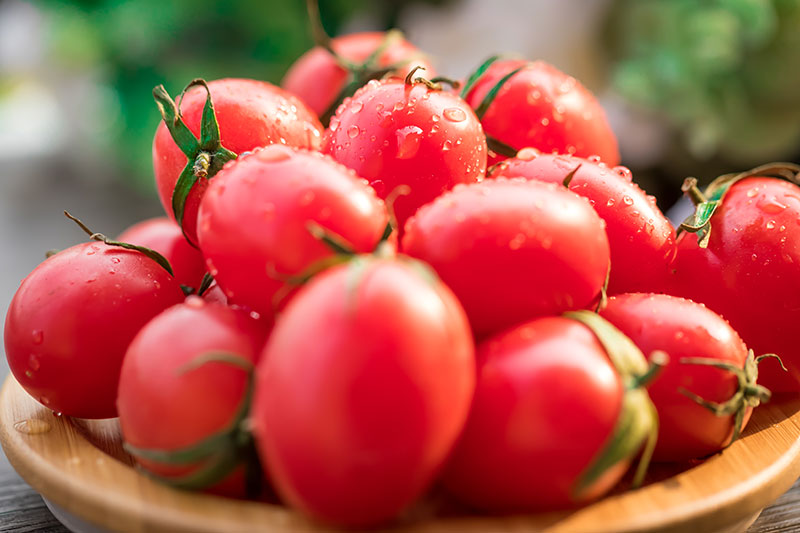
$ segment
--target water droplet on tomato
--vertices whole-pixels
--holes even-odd
[[[779,213],[783,211],[787,208],[787,205],[779,201],[773,196],[769,198],[763,197],[759,199],[756,205],[760,209],[765,213],[771,214],[775,214]]]
[[[510,240],[508,245],[509,249],[513,250],[517,250],[522,247],[525,242],[527,238],[525,234],[519,233]]]
[[[92,277],[86,280],[86,282],[87,284],[92,283],[96,281],[96,277]]]
[[[160,289],[161,287],[161,285],[159,281],[154,279],[153,284],[156,289]]]
[[[43,331],[39,330],[33,330],[32,333],[32,341],[34,345],[39,345],[43,343],[43,340],[44,336]]]
[[[96,251],[94,248],[89,248],[86,253],[87,256],[95,255]]]
[[[439,132],[440,130],[440,126],[437,124],[433,124],[430,129],[430,134],[435,134]]]
[[[452,122],[461,122],[466,120],[466,114],[461,108],[451,107],[453,108],[448,108],[443,111],[443,117]]]
[[[758,257],[756,253],[753,253],[751,256],[751,260],[753,261],[757,261],[758,259]]]
[[[632,197],[628,196],[629,195],[624,195],[623,198],[623,202],[626,206],[630,206],[633,205],[634,201],[633,201]]]
[[[607,201],[606,206],[611,207],[615,205],[615,201],[613,198],[609,198]]]
[[[404,102],[400,101],[399,101],[395,103],[393,107],[394,111],[399,111],[403,109],[405,105]]]
[[[535,148],[527,147],[523,148],[517,153],[516,158],[523,161],[530,161],[538,157],[539,153]]]
[[[774,220],[770,220],[765,224],[766,229],[774,229],[776,225],[775,221]]]
[[[357,100],[351,103],[350,109],[352,113],[359,113],[363,108],[363,103],[359,100]]]
[[[356,125],[350,125],[347,130],[347,134],[351,139],[355,139],[360,134],[360,130],[358,126]]]
[[[449,140],[445,140],[443,144],[442,149],[444,151],[450,151],[452,147],[452,142]]]
[[[39,419],[26,419],[14,423],[14,429],[21,433],[29,435],[42,434],[50,431],[51,427],[49,422]]]
[[[439,115],[435,114],[434,114],[430,117],[431,119],[431,121],[435,123],[438,122],[439,122],[440,118]]]
[[[784,232],[786,230],[786,226],[785,225],[781,225],[779,228],[780,233],[781,232]]]
[[[620,176],[628,181],[632,181],[632,173],[627,167],[623,166],[615,166],[612,170]]]
[[[540,120],[540,124],[545,127],[546,127],[550,124],[550,120],[548,118],[544,117]]]
[[[334,116],[332,116],[329,123],[329,128],[331,132],[336,132],[339,126],[340,121],[338,117]]]
[[[379,113],[384,109],[384,104],[380,103],[377,103],[375,106],[375,111]]]
[[[396,157],[399,159],[408,159],[414,157],[417,153],[421,144],[422,132],[421,128],[414,126],[408,126],[401,129],[396,132],[397,138],[397,152]]]
[[[596,164],[601,162],[601,159],[599,155],[591,155],[586,158],[588,162],[596,163]],[[573,147],[572,147],[573,149],[575,148]]]

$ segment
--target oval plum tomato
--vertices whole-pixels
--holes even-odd
[[[723,318],[704,306],[688,300],[660,294],[624,294],[610,298],[601,315],[624,333],[647,355],[659,351],[668,354],[669,362],[648,386],[648,392],[658,412],[660,424],[659,437],[654,456],[654,460],[681,461],[704,457],[717,452],[732,442],[746,425],[753,407],[769,397],[769,391],[756,385],[757,373],[756,361],[748,358],[748,351],[738,334]],[[712,405],[704,406],[703,401],[719,405],[719,412],[715,413]],[[731,367],[729,369],[711,366],[715,364]]]
[[[628,292],[660,290],[664,286],[675,252],[675,230],[656,205],[654,197],[648,195],[636,184],[631,181],[632,174],[627,168],[619,166],[610,169],[603,163],[596,160],[561,155],[543,154],[532,148],[527,148],[520,151],[517,156],[506,160],[496,167],[489,177],[519,177],[563,184],[568,179],[568,188],[577,194],[586,198],[605,222],[611,256],[611,266],[608,290],[610,294]]]
[[[701,240],[707,247],[700,246],[697,235],[687,232],[678,237],[674,280],[668,290],[674,294],[703,303],[729,321],[749,347],[757,353],[773,353],[779,355],[789,372],[784,371],[776,364],[765,365],[761,373],[760,382],[774,392],[800,392],[800,346],[794,334],[800,316],[800,187],[785,180],[770,178],[756,172],[754,177],[747,177],[733,182],[722,180],[722,186],[705,192],[709,197],[723,195],[712,216],[699,222],[711,232],[700,231]],[[754,169],[763,172],[767,169]]]
[[[606,349],[592,329],[578,321],[563,317],[544,317],[527,322],[484,341],[477,349],[478,373],[475,396],[465,429],[444,471],[444,486],[460,500],[474,507],[491,512],[529,512],[562,508],[596,499],[611,489],[621,478],[647,438],[653,439],[656,425],[654,413],[642,389],[627,389],[624,380],[612,364]],[[636,417],[643,426],[625,425]],[[644,364],[644,357],[638,353],[638,364]],[[620,441],[622,435],[631,440]]]
[[[418,498],[439,472],[466,420],[473,392],[475,376],[474,348],[466,317],[455,296],[424,266],[410,259],[394,261],[363,256],[323,272],[302,288],[280,316],[257,369],[256,395],[251,419],[260,453],[278,493],[292,505],[318,519],[339,526],[369,526],[387,522]]]
[[[116,398],[119,373],[125,351],[138,330],[153,317],[171,305],[184,301],[184,295],[177,281],[156,262],[140,252],[107,245],[100,242],[90,242],[71,247],[48,258],[24,279],[12,300],[7,313],[4,334],[6,354],[11,371],[25,390],[38,401],[54,411],[80,418],[107,418],[116,416]]]
[[[318,45],[305,53],[291,65],[281,83],[282,87],[300,98],[320,117],[330,116],[344,97],[352,95],[358,88],[380,73],[403,77],[415,66],[423,66],[429,73],[433,72],[432,67],[419,50],[405,39],[396,29],[388,32],[363,32],[344,35],[331,39],[330,44],[333,50],[341,60],[337,60],[330,52]],[[350,64],[343,66],[341,59]]]
[[[207,187],[209,178],[228,160],[246,151],[270,144],[284,144],[300,148],[318,149],[320,142],[322,127],[315,115],[299,99],[280,88],[266,82],[247,79],[220,79],[208,83],[208,93],[202,86],[191,86],[180,101],[180,109],[176,109],[163,87],[156,88],[157,98],[165,120],[170,120],[182,136],[181,146],[177,145],[164,120],[158,125],[153,144],[153,159],[156,184],[161,202],[170,218],[177,219],[173,196],[182,173],[187,172],[196,181],[186,193],[185,204],[179,206],[182,226],[187,237],[192,243],[196,243],[196,222],[199,203]],[[193,154],[192,161],[188,161],[185,150]],[[184,123],[191,136],[181,127]]]
[[[386,199],[400,187],[406,186],[410,188],[407,195],[398,197],[392,204],[401,233],[405,222],[421,205],[429,202],[456,184],[477,182],[482,178],[486,167],[486,143],[479,121],[466,103],[455,95],[448,92],[433,89],[418,81],[389,79],[380,81],[372,81],[362,88],[338,110],[324,136],[322,150],[369,181],[381,198]]]
[[[529,319],[587,307],[597,302],[608,271],[609,246],[603,222],[586,200],[558,185],[520,179],[499,178],[472,185],[459,186],[420,209],[407,225],[401,248],[405,253],[428,262],[459,298],[467,313],[476,336],[482,337]]]
[[[195,289],[199,287],[206,272],[205,262],[201,252],[189,244],[178,225],[167,217],[156,217],[137,223],[123,231],[116,240],[147,247],[158,252],[168,260],[172,267],[175,278],[179,283]]]
[[[605,112],[593,95],[575,79],[542,61],[530,62],[522,60],[496,60],[487,66],[488,60],[476,73],[480,77],[469,79],[461,94],[478,114],[487,135],[515,151],[527,147],[533,147],[542,151],[586,157],[595,155],[611,167],[620,163],[617,140],[607,121]],[[494,148],[489,160],[490,165],[504,159],[514,153],[505,154]],[[498,91],[491,95],[496,86]]]
[[[318,261],[332,257],[335,253],[312,233],[315,227],[333,233],[353,252],[371,252],[379,242],[387,224],[388,216],[382,202],[364,180],[357,177],[352,171],[319,153],[295,150],[284,146],[274,145],[252,152],[229,164],[215,177],[200,207],[199,222],[199,242],[211,274],[225,293],[229,302],[246,306],[266,316],[271,316],[274,310],[276,294],[285,286],[288,278],[303,274]]]
[[[183,488],[206,489],[232,496],[245,496],[245,485],[241,467],[253,442],[243,431],[243,421],[248,413],[252,386],[251,373],[263,346],[267,327],[240,310],[213,303],[207,303],[197,296],[190,296],[185,303],[171,307],[145,325],[130,344],[122,366],[117,404],[125,446],[141,467],[169,484]],[[255,474],[264,475],[256,469]]]

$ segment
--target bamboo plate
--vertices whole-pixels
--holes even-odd
[[[637,490],[617,493],[575,511],[510,517],[469,516],[433,495],[393,526],[393,530],[419,533],[524,532],[570,533],[701,532],[729,533],[746,530],[763,508],[787,490],[800,474],[800,398],[778,398],[756,410],[742,438],[727,450],[695,466],[655,468],[647,485]],[[132,460],[122,449],[117,420],[86,421],[57,416],[37,403],[9,375],[0,394],[0,442],[14,469],[58,511],[106,530],[175,532],[328,531],[282,506],[241,501],[179,491],[155,483],[132,468]]]

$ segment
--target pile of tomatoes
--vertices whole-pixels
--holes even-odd
[[[533,512],[574,506],[603,496],[624,478],[640,484],[650,461],[690,461],[718,452],[738,437],[755,407],[776,391],[800,391],[800,345],[791,334],[800,316],[800,192],[796,165],[774,164],[718,179],[703,193],[689,180],[686,187],[698,210],[677,232],[619,161],[617,142],[597,101],[579,82],[544,63],[491,57],[461,83],[437,77],[418,50],[395,32],[354,34],[325,41],[295,62],[281,87],[250,79],[194,80],[175,101],[162,86],[153,91],[162,118],[153,143],[154,178],[168,217],[140,222],[113,240],[82,225],[90,240],[52,255],[24,279],[7,312],[4,336],[8,361],[15,378],[37,400],[57,413],[82,418],[118,417],[126,448],[144,472],[168,484],[235,497],[279,500],[323,522],[339,526],[376,526],[396,519],[437,483],[456,501],[479,512]]]

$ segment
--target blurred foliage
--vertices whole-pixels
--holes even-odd
[[[293,61],[313,45],[304,2],[300,0],[60,0],[40,0],[38,4],[47,16],[50,61],[70,74],[84,72],[111,89],[112,98],[105,104],[107,113],[117,116],[110,138],[103,139],[124,171],[141,187],[152,189],[151,142],[159,118],[152,96],[152,88],[162,82],[173,95],[194,78],[249,77],[279,83],[284,72]],[[381,30],[393,26],[400,11],[412,0],[394,0],[386,2],[370,2],[366,0],[319,0],[324,27],[335,36],[350,18],[361,12],[373,14],[382,22]],[[443,0],[416,0],[439,4]]]
[[[616,0],[609,17],[608,36],[613,64],[612,83],[629,101],[663,114],[680,133],[686,149],[696,159],[720,158],[735,164],[748,165],[754,162],[792,156],[800,152],[800,0]]]

